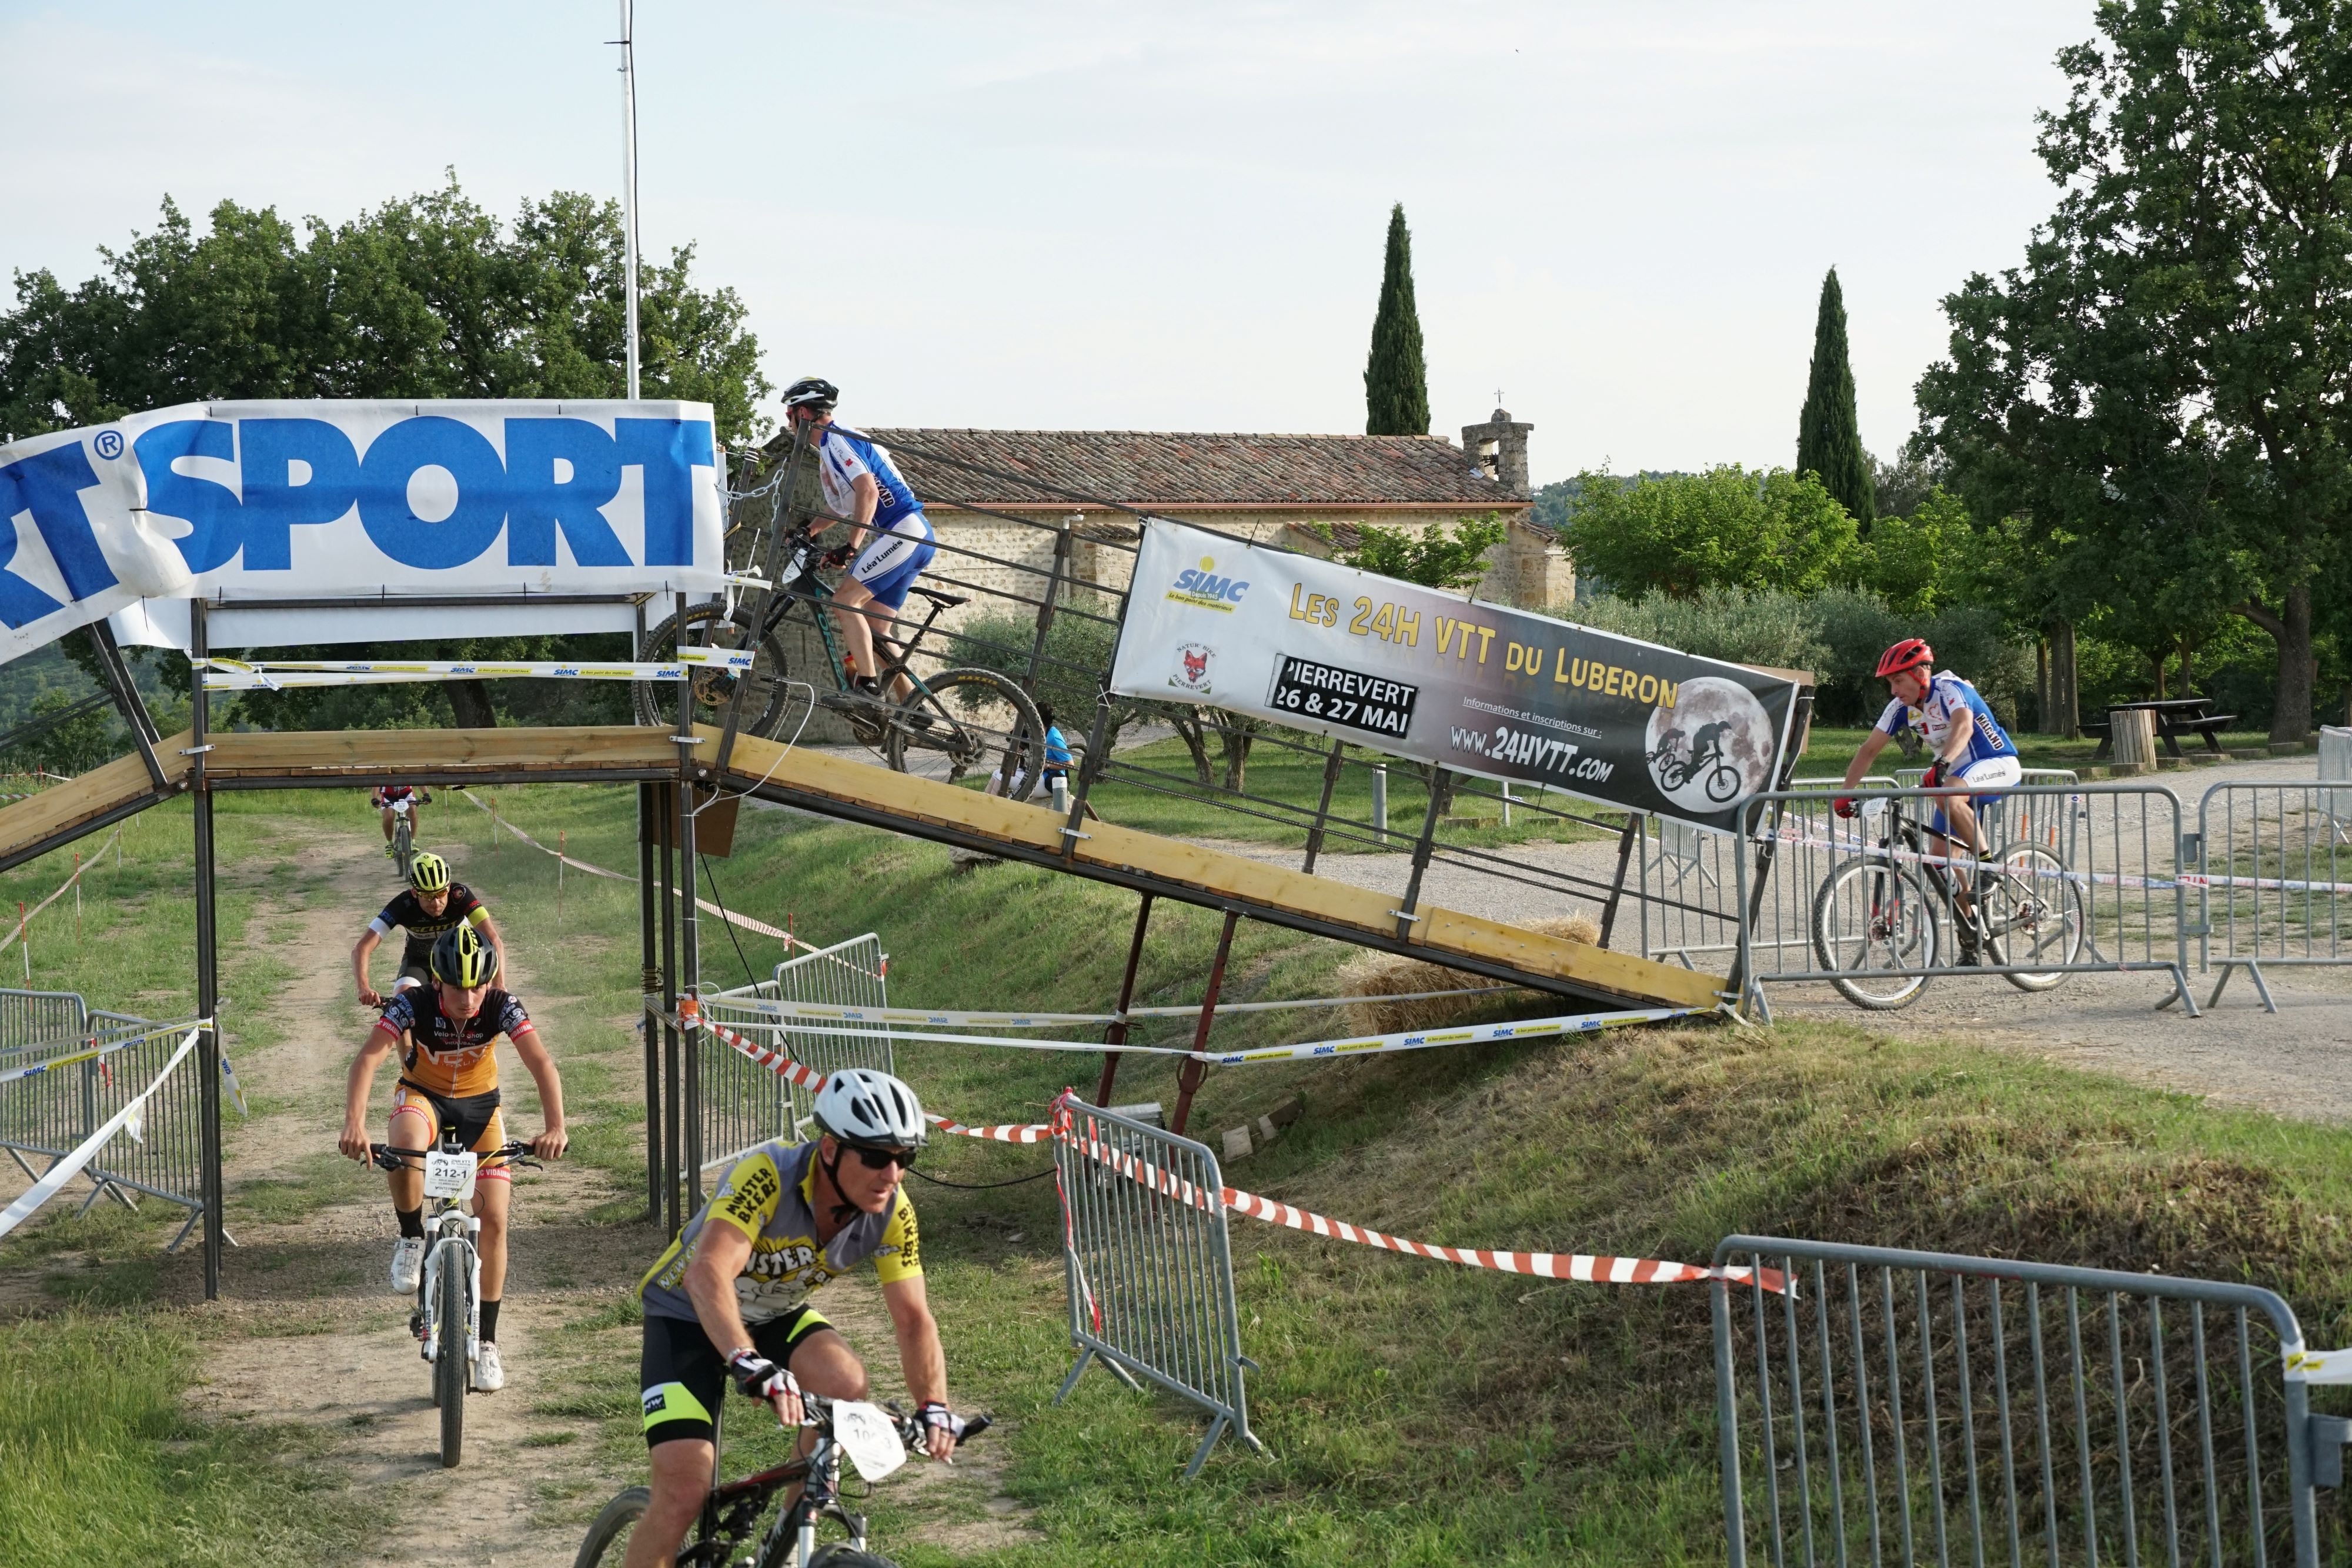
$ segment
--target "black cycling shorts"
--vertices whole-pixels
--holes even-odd
[[[431,949],[412,947],[404,953],[401,966],[395,979],[412,979],[420,985],[428,986],[435,984],[430,967]]]
[[[714,1416],[728,1391],[727,1364],[698,1322],[648,1314],[645,1319],[640,1377],[643,1406],[643,1428],[647,1447],[681,1439],[713,1440],[715,1431]],[[755,1348],[766,1358],[788,1368],[798,1346],[813,1333],[833,1327],[824,1316],[805,1304],[794,1312],[750,1328]]]
[[[437,1094],[403,1077],[396,1084],[395,1110],[399,1104],[398,1091],[428,1101],[435,1113],[439,1134],[445,1136],[454,1129],[460,1147],[482,1152],[503,1145],[503,1135],[491,1144],[487,1136],[495,1127],[502,1133],[499,1113],[502,1092],[496,1089],[481,1094],[456,1098]]]

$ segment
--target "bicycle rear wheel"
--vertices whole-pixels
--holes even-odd
[[[741,717],[741,731],[759,737],[770,737],[788,707],[788,663],[781,642],[772,631],[761,641],[749,676],[711,669],[697,669],[687,682],[643,681],[631,683],[632,699],[638,724],[673,727],[678,720],[682,697],[690,699],[690,722],[721,725],[739,680],[749,679]],[[748,613],[740,609],[731,618],[718,602],[690,605],[684,613],[684,637],[680,636],[680,617],[675,613],[656,624],[646,634],[641,658],[656,664],[673,658],[679,644],[740,650],[751,641]]]
[[[1815,900],[1812,921],[1815,952],[1834,988],[1853,1004],[1869,1010],[1895,1010],[1912,1004],[1926,988],[1927,977],[1885,973],[1881,971],[1927,968],[1936,966],[1938,933],[1934,903],[1916,872],[1874,858],[1848,860],[1825,880]]]
[[[2017,842],[2005,849],[1977,894],[1990,956],[1997,965],[2018,966],[2022,971],[2003,976],[2016,988],[2030,992],[2052,989],[2066,977],[2066,970],[2033,971],[2023,967],[2042,961],[2063,966],[2076,962],[2083,945],[2086,921],[2083,890],[2053,852],[2031,842]]]
[[[961,667],[929,677],[908,703],[885,714],[882,752],[889,768],[956,782],[968,776],[1000,770],[1009,782],[1009,798],[1024,801],[1035,792],[1043,772],[1045,727],[1031,699],[1010,679],[991,670]]]
[[[470,1260],[462,1246],[447,1248],[436,1287],[438,1318],[434,1376],[435,1396],[440,1409],[440,1458],[443,1469],[457,1468],[462,1456],[464,1404],[468,1384],[467,1342]]]

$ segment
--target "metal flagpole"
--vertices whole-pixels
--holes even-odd
[[[626,397],[633,402],[640,398],[640,367],[638,290],[639,261],[636,158],[636,120],[635,100],[633,0],[618,0],[621,37],[616,41],[622,52],[625,132],[623,200],[625,258]]]

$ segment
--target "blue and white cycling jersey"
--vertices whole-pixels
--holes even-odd
[[[1933,676],[1922,705],[1913,708],[1897,698],[1889,702],[1875,727],[1891,737],[1907,727],[1919,730],[1935,754],[1940,756],[1955,720],[1962,711],[1973,715],[1974,724],[1966,753],[1958,761],[1961,772],[1979,762],[1999,758],[2017,758],[2017,749],[1974,685],[1955,673],[1943,670]]]
[[[905,518],[920,514],[920,504],[884,448],[866,436],[835,424],[824,428],[819,449],[819,471],[826,508],[840,517],[856,517],[855,479],[861,476],[872,478],[880,491],[873,527],[886,531]]]

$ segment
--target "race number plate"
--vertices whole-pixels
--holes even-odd
[[[474,1193],[478,1163],[477,1155],[471,1152],[450,1154],[435,1151],[425,1155],[425,1194],[427,1197],[463,1200],[469,1198]]]
[[[871,1403],[836,1400],[833,1406],[834,1433],[861,1478],[869,1482],[878,1481],[904,1464],[908,1456],[890,1416]]]

